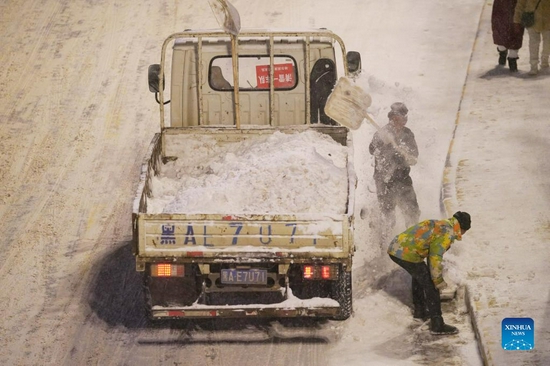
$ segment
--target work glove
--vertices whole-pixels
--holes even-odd
[[[436,288],[440,291],[441,291],[447,288],[448,286],[448,284],[444,281],[435,286],[437,287]]]

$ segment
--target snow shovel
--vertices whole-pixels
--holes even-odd
[[[240,127],[240,116],[239,87],[238,51],[237,38],[241,28],[240,16],[236,8],[226,0],[209,0],[209,4],[214,15],[218,23],[223,30],[230,35],[231,41],[231,49],[233,72],[234,91],[235,121],[235,125],[238,130]]]
[[[220,26],[224,31],[233,35],[233,36],[237,36],[241,29],[240,16],[236,8],[226,0],[209,0],[209,4],[215,16],[217,21]]]
[[[457,286],[455,285],[449,285],[448,287],[440,291],[440,300],[443,301],[449,301],[454,299],[456,295],[457,291]]]
[[[325,113],[331,118],[340,124],[354,130],[359,128],[363,120],[366,119],[380,132],[381,128],[378,124],[366,111],[372,102],[370,95],[365,92],[362,88],[354,84],[346,77],[341,77],[338,81],[334,89],[330,95],[325,106]],[[392,144],[409,162],[416,162],[416,158],[409,155],[405,150],[398,146],[393,138],[390,138],[388,142]]]
[[[362,122],[366,118],[379,130],[380,128],[376,122],[367,114],[366,109],[371,105],[372,101],[371,97],[361,88],[351,82],[349,78],[345,77],[341,77],[338,81],[335,87],[329,96],[324,109],[325,113],[331,118],[340,124],[354,130],[359,128]]]

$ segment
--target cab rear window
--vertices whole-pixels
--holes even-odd
[[[270,60],[269,56],[241,56],[239,59],[239,90],[246,91],[265,91],[270,89]],[[211,88],[218,91],[230,91],[234,89],[232,60],[231,56],[215,57],[210,63],[208,80]],[[274,57],[274,90],[290,90],[296,87],[297,83],[297,72],[296,61],[290,56],[283,56],[279,55]]]

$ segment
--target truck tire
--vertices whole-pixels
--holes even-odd
[[[339,275],[339,279],[333,284],[332,293],[332,298],[337,301],[340,305],[340,310],[338,314],[332,318],[335,320],[346,320],[351,316],[352,310],[352,275],[351,271],[342,270]]]

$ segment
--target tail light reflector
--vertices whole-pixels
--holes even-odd
[[[334,280],[338,279],[339,271],[339,265],[303,265],[302,270],[303,268],[303,278],[310,280]]]
[[[324,279],[330,279],[331,277],[331,270],[330,266],[322,266],[321,269],[321,278]]]
[[[305,279],[313,279],[314,277],[314,267],[310,265],[305,265],[303,268],[303,275]]]
[[[183,277],[185,268],[183,264],[159,263],[151,265],[151,277]]]

